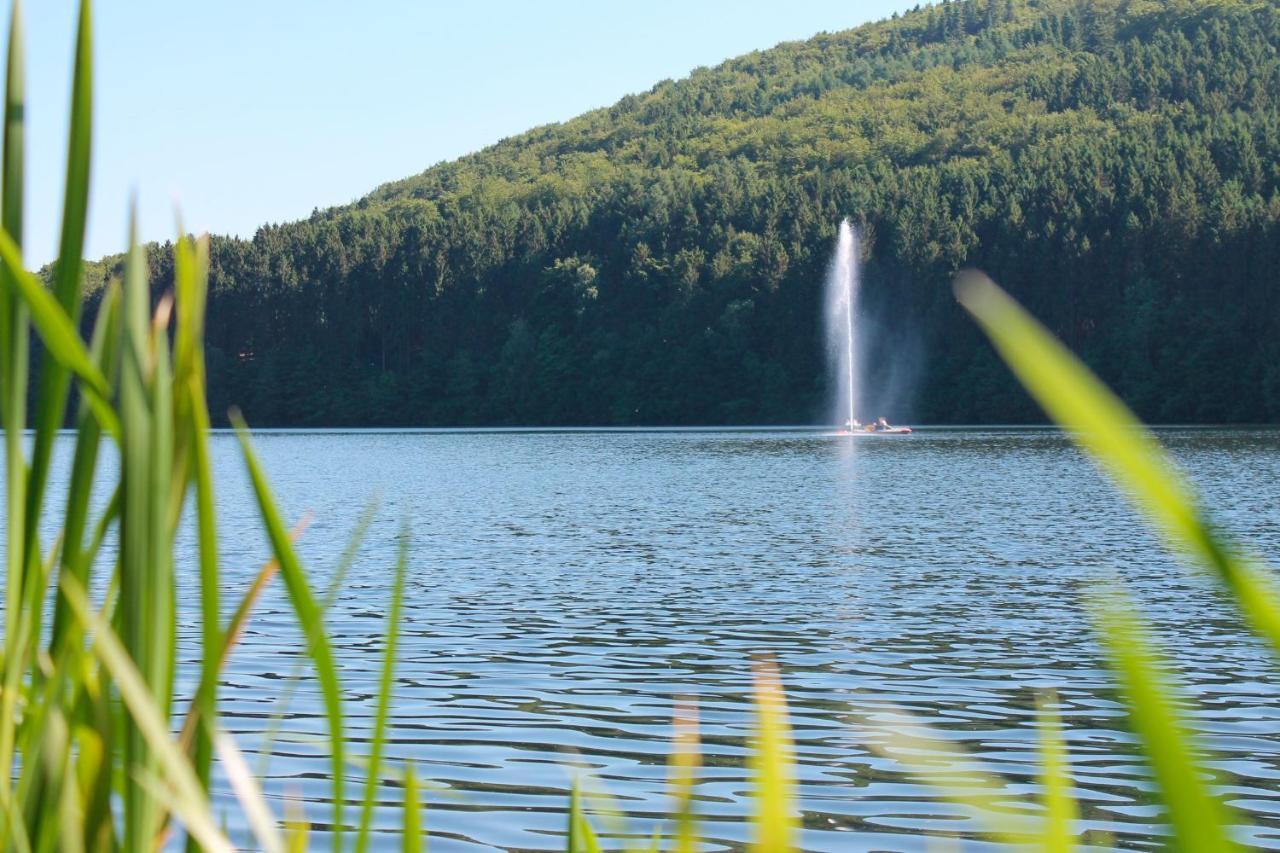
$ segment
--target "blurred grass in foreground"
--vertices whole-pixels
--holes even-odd
[[[93,71],[90,2],[83,0],[77,35],[60,252],[51,290],[26,271],[21,255],[25,120],[21,16],[15,4],[7,54],[0,223],[0,411],[5,433],[7,539],[0,716],[0,797],[0,844],[15,851],[145,850],[173,844],[183,832],[189,849],[232,849],[209,805],[210,772],[216,755],[257,847],[270,851],[306,849],[313,830],[302,803],[291,803],[282,819],[271,812],[259,779],[218,721],[218,679],[264,587],[281,574],[324,699],[333,794],[324,826],[334,849],[353,831],[357,851],[371,844],[373,805],[384,782],[403,788],[402,849],[420,851],[426,844],[420,785],[412,765],[390,766],[383,757],[407,558],[406,531],[397,562],[369,754],[350,755],[344,729],[344,691],[323,620],[331,597],[317,601],[275,501],[243,420],[232,414],[273,557],[241,597],[230,621],[221,623],[219,558],[202,349],[209,243],[180,236],[175,251],[175,292],[152,305],[143,250],[131,239],[123,281],[110,284],[87,343],[78,334],[91,147]],[[1259,560],[1221,540],[1151,434],[1069,353],[987,278],[972,272],[957,280],[957,295],[1044,409],[1103,466],[1180,553],[1218,579],[1253,630],[1280,651],[1280,608]],[[1233,816],[1206,784],[1202,754],[1187,734],[1170,676],[1118,581],[1088,602],[1155,779],[1175,843],[1186,850],[1230,850]],[[919,725],[898,725],[886,749],[980,818],[988,838],[1051,851],[1068,851],[1080,841],[1066,741],[1049,696],[1040,704],[1041,799],[1032,819],[1014,821],[983,792],[1003,787],[990,776],[965,770],[963,790],[955,781],[960,756]],[[786,851],[800,843],[793,759],[781,674],[766,658],[756,666],[751,771],[754,782],[753,850]],[[187,502],[194,503],[201,638],[199,684],[182,711],[175,711],[176,597],[175,534]],[[677,711],[671,773],[673,819],[644,849],[697,850],[696,792],[700,762],[696,709],[682,704]],[[70,479],[65,495],[47,494],[52,446],[68,408],[76,404]],[[567,806],[566,850],[598,851],[602,844],[576,786]],[[347,823],[345,777],[356,766],[366,774],[355,825]],[[27,414],[31,330],[43,348],[34,411]],[[104,438],[120,450],[119,476],[107,483],[97,464]],[[38,521],[60,512],[61,535],[42,543]],[[89,499],[97,483],[112,497],[96,516]],[[103,553],[103,539],[113,527],[120,538],[116,553]],[[23,429],[33,422],[30,458],[24,450]]]

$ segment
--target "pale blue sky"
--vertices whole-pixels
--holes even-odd
[[[189,229],[250,236],[260,224],[306,217],[312,209],[351,201],[384,182],[408,176],[534,126],[562,120],[738,54],[826,31],[846,29],[915,6],[915,0],[651,0],[625,3],[608,0],[491,0],[458,4],[405,0],[220,0],[96,0],[95,21],[97,83],[93,196],[87,254],[93,258],[122,249],[129,197],[137,190],[143,239],[172,237],[176,201]],[[75,0],[28,0],[25,4],[28,63],[28,173],[27,256],[33,267],[53,258],[65,155],[65,123],[75,11]]]

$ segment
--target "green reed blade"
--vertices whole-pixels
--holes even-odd
[[[232,411],[229,416],[237,433],[263,521],[287,588],[294,609],[308,644],[308,650],[315,663],[328,719],[333,799],[333,848],[340,849],[342,845],[344,792],[345,748],[340,679],[320,611],[309,588],[304,571],[290,541],[264,473],[251,445],[247,426],[238,411]]]
[[[91,20],[89,0],[81,0],[74,66],[69,127],[67,165],[59,255],[54,278],[54,292],[57,301],[74,327],[79,320],[81,301],[82,263],[90,178],[92,106],[92,59]],[[27,499],[25,538],[29,549],[38,525],[54,440],[65,418],[70,380],[67,371],[55,358],[42,361],[39,395],[35,411],[35,433]]]
[[[1008,802],[1016,797],[1005,780],[977,763],[975,758],[949,741],[934,734],[927,724],[900,708],[891,709],[892,721],[879,727],[884,734],[884,744],[873,748],[907,768],[911,774],[932,788],[940,797],[963,808],[981,828],[980,833],[1001,845],[1023,849],[1037,837],[1028,820],[1010,812]]]
[[[977,320],[1015,374],[1054,421],[1070,431],[1070,436],[1093,456],[1165,536],[1174,549],[1184,551],[1212,571],[1230,591],[1251,626],[1280,653],[1280,601],[1265,574],[1252,559],[1237,554],[1220,540],[1160,445],[1124,405],[1091,372],[1007,294],[979,272],[960,276],[956,284],[957,298]]]
[[[200,574],[202,663],[197,699],[200,714],[208,721],[216,718],[218,677],[223,661],[223,639],[220,627],[219,565],[215,500],[209,443],[210,421],[206,403],[202,321],[207,282],[208,241],[202,240],[193,258],[189,250],[183,253],[184,274],[178,277],[182,282],[178,295],[180,375],[185,375],[187,417],[184,432],[188,438],[195,495]],[[212,745],[205,729],[201,727],[197,734],[194,752],[195,767],[202,786],[207,790],[212,761]],[[188,848],[194,850],[196,846],[193,838]],[[179,245],[188,245],[184,239]]]
[[[89,588],[92,562],[85,551],[84,534],[88,521],[93,482],[100,447],[101,426],[90,407],[82,404],[78,418],[70,481],[67,490],[60,572],[75,577],[83,588]],[[106,291],[100,305],[90,345],[91,357],[105,376],[114,376],[119,347],[115,345],[119,332],[120,290],[113,283]],[[60,594],[56,603],[50,648],[55,654],[73,620]]]
[[[58,832],[58,847],[62,853],[84,853],[85,848],[81,834],[82,828],[85,824],[85,816],[81,804],[80,794],[74,772],[76,765],[69,760],[66,769],[66,783],[62,786],[60,800],[56,809]],[[68,748],[68,759],[73,751]],[[71,735],[69,731],[68,738],[70,744]]]
[[[153,363],[149,407],[151,416],[149,460],[150,488],[148,497],[151,564],[148,568],[154,597],[153,618],[148,632],[155,651],[153,672],[156,694],[162,711],[167,719],[171,716],[176,663],[176,585],[174,577],[173,552],[175,529],[170,517],[169,502],[173,472],[172,463],[174,451],[171,366],[166,328],[157,321],[152,326],[149,344]]]
[[[6,276],[22,305],[30,309],[30,321],[35,327],[48,354],[78,378],[91,406],[95,406],[95,413],[106,429],[114,435],[121,430],[110,403],[110,389],[104,377],[91,358],[75,327],[55,298],[35,276],[17,266],[22,263],[21,251],[14,239],[7,231],[0,230],[0,261],[4,261],[1,269],[10,270]]]
[[[1208,791],[1202,781],[1203,771],[1196,760],[1191,741],[1171,694],[1165,667],[1152,650],[1144,629],[1119,591],[1113,591],[1110,600],[1094,600],[1093,605],[1094,618],[1103,643],[1126,698],[1130,720],[1143,745],[1143,752],[1153,771],[1160,793],[1160,799],[1172,825],[1177,848],[1186,851],[1229,851],[1237,849],[1228,832],[1232,816],[1227,808]]]
[[[754,840],[752,849],[761,853],[781,853],[795,849],[796,811],[794,799],[794,758],[784,694],[778,670],[773,661],[761,659],[754,667],[754,697],[756,716],[751,763],[754,785],[755,814],[753,818]]]
[[[1060,719],[1053,707],[1057,698],[1041,695],[1037,701],[1040,724],[1040,781],[1045,809],[1044,828],[1040,847],[1047,853],[1067,853],[1075,848],[1076,836],[1074,828],[1079,816],[1077,804],[1072,793],[1067,751]]]
[[[147,321],[149,294],[145,277],[146,263],[136,239],[136,212],[131,215],[129,250],[126,258],[122,321],[124,343],[119,398],[121,428],[120,461],[122,501],[120,535],[120,593],[116,616],[122,641],[139,671],[154,702],[161,687],[160,658],[154,646],[155,622],[163,607],[159,598],[169,598],[166,587],[154,588],[151,479],[153,421],[149,386],[153,373]],[[125,735],[124,847],[133,850],[149,844],[159,825],[159,809],[152,792],[142,786],[140,779],[154,775],[153,761],[145,735],[134,722],[126,720]]]
[[[700,764],[700,747],[697,706],[690,702],[677,704],[673,721],[674,729],[674,746],[669,765],[669,784],[671,791],[676,821],[675,853],[695,853],[698,847],[697,826],[693,800],[693,793]]]
[[[298,800],[291,798],[286,804],[285,825],[285,842],[288,853],[305,853],[309,848],[308,842],[310,825],[306,818],[303,804]]]
[[[380,767],[386,736],[387,725],[390,709],[395,660],[400,625],[405,575],[408,557],[408,530],[402,528],[390,608],[387,618],[384,658],[380,681],[373,736],[372,740],[360,821],[355,849],[360,853],[368,849],[369,837],[373,814],[373,807],[379,784]]]
[[[171,798],[170,805],[192,834],[196,834],[203,846],[209,851],[232,851],[231,846],[211,821],[209,806],[189,763],[170,737],[168,727],[151,694],[149,686],[127,651],[105,620],[92,607],[83,589],[72,578],[62,578],[63,592],[80,622],[94,637],[92,648],[94,654],[110,674],[129,716],[148,743]],[[154,834],[139,847],[126,849],[150,848]],[[146,784],[139,778],[133,782],[143,788]],[[156,790],[149,790],[148,795],[154,799]]]
[[[566,844],[566,853],[601,853],[602,849],[597,836],[582,808],[579,785],[576,778],[571,789]]]
[[[28,321],[14,283],[24,269],[19,244],[22,238],[23,212],[25,93],[22,29],[20,4],[15,0],[12,9],[7,54],[0,210],[0,227],[16,236],[11,245],[13,251],[0,257],[0,365],[0,409],[5,435],[6,487],[6,606],[3,676],[3,695],[0,699],[0,767],[7,769],[0,773],[0,838],[9,837],[5,830],[12,809],[10,772],[14,756],[16,699],[22,672],[27,662],[14,653],[24,643],[19,634],[27,558],[24,551],[26,466],[21,435],[26,424],[26,397],[28,370]]]
[[[71,787],[70,770],[72,755],[69,732],[65,718],[59,709],[50,708],[41,738],[33,743],[37,749],[24,752],[24,758],[29,759],[38,755],[44,788],[40,802],[41,806],[31,821],[35,829],[35,850],[39,853],[50,853],[61,846],[61,823],[58,818],[61,806],[65,808],[70,798],[73,813],[78,810],[74,804],[74,798],[67,797],[67,790]]]
[[[292,668],[273,706],[259,746],[259,760],[256,770],[258,778],[265,778],[268,772],[273,751],[287,712],[295,695],[305,670],[305,662],[299,660]],[[358,551],[376,514],[378,503],[377,499],[370,501],[357,520],[331,575],[325,595],[320,605],[322,617],[327,618],[337,597],[345,582],[345,578],[355,559]]]
[[[404,787],[403,804],[402,853],[420,853],[424,848],[421,819],[421,808],[416,771],[411,762],[406,762],[403,774],[403,783]]]

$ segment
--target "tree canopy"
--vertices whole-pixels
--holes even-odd
[[[751,53],[566,122],[540,127],[297,222],[262,227],[251,239],[214,238],[207,335],[211,401],[217,413],[237,403],[255,425],[682,424],[810,422],[823,417],[828,384],[820,329],[822,284],[839,220],[849,216],[864,232],[866,326],[871,330],[868,384],[879,413],[927,422],[1027,422],[1040,417],[954,302],[949,282],[961,267],[979,266],[1006,286],[1152,422],[1277,422],[1280,407],[1280,2],[1266,0],[955,0],[859,28]],[[149,253],[159,289],[172,279],[169,246]],[[96,281],[114,274],[118,258],[91,265]]]

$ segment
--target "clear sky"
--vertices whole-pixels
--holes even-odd
[[[96,105],[94,174],[87,255],[94,258],[123,248],[129,196],[136,191],[143,239],[172,237],[176,203],[189,229],[250,236],[260,224],[307,217],[313,208],[347,203],[387,181],[405,177],[535,126],[561,120],[750,50],[855,26],[917,5],[899,0],[480,0],[472,2],[296,0],[95,0]],[[27,0],[24,4],[28,67],[28,168],[27,257],[31,267],[51,260],[55,250],[65,157],[65,130],[76,0]]]

